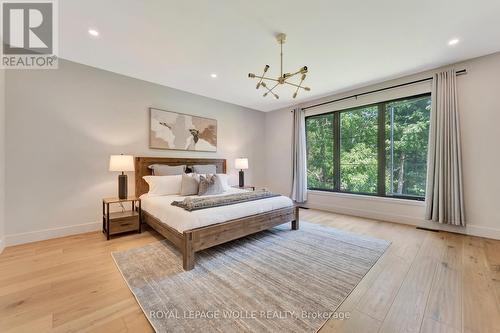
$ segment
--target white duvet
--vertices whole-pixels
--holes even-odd
[[[226,206],[216,207],[189,212],[182,208],[171,205],[172,201],[181,201],[187,197],[178,195],[152,196],[145,194],[140,197],[142,209],[162,222],[182,233],[186,230],[202,227],[248,216],[266,212],[273,210],[292,206],[293,202],[290,198],[283,196],[274,197],[230,205]],[[240,192],[244,190],[233,188],[217,196]]]

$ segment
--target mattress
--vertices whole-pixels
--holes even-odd
[[[231,205],[204,209],[190,212],[178,207],[170,205],[174,201],[180,201],[187,197],[178,195],[154,196],[149,196],[145,194],[140,197],[142,209],[163,223],[176,230],[181,233],[188,230],[211,225],[270,211],[293,206],[293,202],[290,198],[283,196],[274,197]],[[245,190],[231,188],[231,189],[217,196],[240,192]]]

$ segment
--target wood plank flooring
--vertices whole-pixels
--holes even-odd
[[[301,220],[327,225],[355,233],[389,240],[393,244],[338,309],[351,317],[346,320],[330,319],[319,332],[465,332],[469,333],[500,332],[500,241],[440,232],[417,230],[413,227],[313,210],[301,210]],[[162,238],[155,233],[147,231],[140,234],[131,234],[106,241],[101,233],[95,232],[7,248],[0,256],[0,332],[152,332],[152,329],[114,264],[109,252],[142,246]]]

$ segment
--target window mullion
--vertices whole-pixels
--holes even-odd
[[[334,159],[334,191],[340,191],[340,139],[341,135],[340,130],[340,112],[334,112],[334,119],[333,123],[334,135],[334,155],[333,153]]]
[[[385,114],[386,102],[378,103],[378,145],[377,149],[378,153],[378,162],[377,160],[378,172],[377,182],[378,194],[380,196],[385,196],[386,192],[386,188],[385,179],[386,178],[385,171],[386,165],[385,142]]]

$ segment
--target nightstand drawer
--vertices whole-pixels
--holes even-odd
[[[110,234],[112,234],[130,231],[134,231],[138,230],[139,226],[139,220],[138,216],[133,216],[131,217],[123,218],[115,220],[111,220],[110,223]]]

